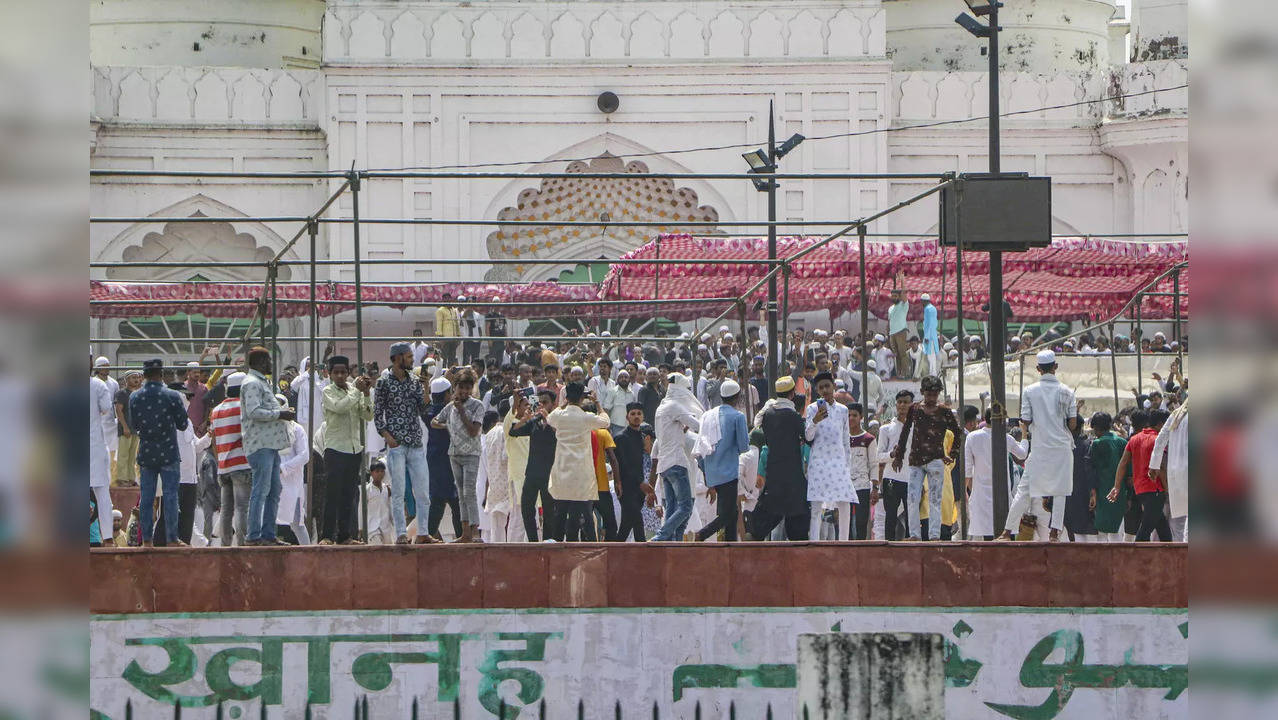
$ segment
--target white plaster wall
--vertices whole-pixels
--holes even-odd
[[[1114,10],[1113,0],[1016,0],[1005,2],[1000,12],[1000,66],[1005,70],[1040,73],[1061,71],[1098,72],[1109,65],[1107,24]],[[956,16],[968,9],[961,0],[883,0],[882,5],[887,17],[888,52],[897,70],[984,70],[988,65],[987,57],[981,51],[987,41],[972,36],[953,21]]]
[[[317,67],[321,56],[320,25],[326,2],[320,0],[95,0],[90,5],[90,62],[95,65],[164,65],[278,68],[283,67]]]
[[[1130,60],[1134,62],[1175,58],[1184,58],[1188,56],[1188,0],[1132,0],[1132,39]]]

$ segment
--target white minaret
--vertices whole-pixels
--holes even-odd
[[[1131,47],[1130,62],[1140,62],[1188,57],[1188,0],[1131,0]]]

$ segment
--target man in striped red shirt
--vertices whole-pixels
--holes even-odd
[[[251,469],[242,447],[241,424],[240,388],[245,376],[241,371],[228,376],[226,383],[227,398],[213,410],[210,416],[210,425],[218,466],[218,476],[221,489],[221,511],[220,534],[223,546],[230,546],[232,535],[237,539],[236,545],[244,545],[247,528],[248,509],[252,483]]]

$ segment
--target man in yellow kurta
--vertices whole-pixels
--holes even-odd
[[[551,412],[546,420],[555,430],[557,442],[549,489],[555,500],[567,541],[595,539],[593,512],[593,502],[598,499],[597,481],[593,459],[591,438],[593,430],[608,428],[610,420],[606,413],[595,414],[586,412],[580,405],[585,395],[585,386],[576,382],[567,384],[565,391],[566,405]]]
[[[502,422],[506,436],[505,447],[508,458],[508,477],[513,488],[515,509],[511,514],[508,527],[508,542],[522,542],[528,539],[523,523],[522,514],[517,511],[522,495],[529,450],[529,437],[511,436],[510,431],[527,407],[529,402],[527,395],[520,391],[511,396],[511,408]]]
[[[953,432],[947,429],[944,441],[944,450],[946,454],[945,469],[943,475],[945,481],[942,490],[942,526],[949,526],[957,531],[958,516],[959,514],[953,491],[952,476],[956,463],[949,459],[949,454],[954,442]],[[927,479],[924,483],[923,497],[920,504],[920,520],[929,520],[928,502],[926,502],[927,494]]]
[[[459,313],[457,308],[447,305],[453,298],[452,293],[444,292],[443,297],[444,304],[438,307],[435,313],[435,334],[440,337],[457,338],[460,334]],[[441,352],[444,360],[450,364],[456,362],[457,340],[443,340],[441,344]]]

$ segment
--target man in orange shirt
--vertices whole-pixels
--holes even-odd
[[[618,527],[607,467],[611,467],[614,476],[620,481],[619,462],[616,455],[616,445],[609,429],[594,429],[592,436],[592,454],[597,483],[598,499],[595,505],[595,509],[603,519],[605,541],[612,542],[618,541]],[[598,407],[593,401],[586,401],[582,406],[587,413],[598,413]],[[590,529],[593,530],[593,521]]]

